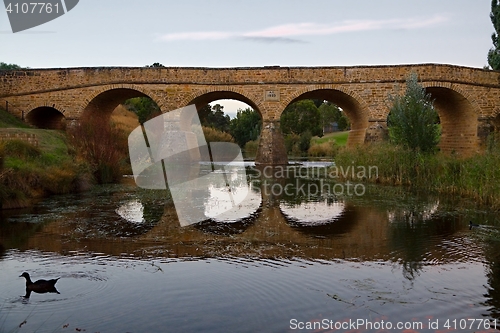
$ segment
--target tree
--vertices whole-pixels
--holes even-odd
[[[22,67],[18,65],[14,64],[8,64],[4,62],[0,62],[0,70],[13,70],[22,69]]]
[[[149,97],[135,97],[137,98],[132,98],[125,101],[124,104],[127,109],[133,112],[138,116],[138,120],[141,125],[148,120],[152,119],[156,116],[161,114],[161,111],[157,104]]]
[[[166,67],[163,64],[156,62],[151,65],[147,65],[146,67],[153,68],[161,68]]]
[[[224,132],[228,132],[230,124],[230,117],[227,115],[225,115],[223,110],[224,106],[217,104],[211,106],[208,104],[200,109],[198,113],[200,119],[201,125],[214,128]]]
[[[492,0],[490,18],[492,22],[495,31],[491,36],[493,44],[493,48],[490,49],[488,53],[488,62],[490,66],[493,70],[500,70],[500,36],[499,38],[500,30],[500,5],[499,0]]]
[[[321,126],[323,129],[327,126],[334,122],[336,122],[339,130],[343,131],[348,129],[350,125],[349,121],[345,114],[338,106],[334,104],[329,102],[324,102],[319,108],[320,113],[321,117]]]
[[[392,106],[388,118],[389,135],[392,142],[401,145],[414,151],[431,152],[435,151],[440,138],[440,128],[438,124],[438,115],[433,105],[430,94],[426,94],[425,90],[418,82],[418,78],[416,74],[412,74],[407,78],[406,85],[406,91],[404,95],[389,96]]]
[[[321,119],[320,112],[312,100],[301,100],[286,107],[281,118],[281,126],[283,134],[301,134],[308,131],[314,136],[322,136]]]
[[[259,137],[262,125],[261,117],[257,112],[250,108],[243,109],[238,109],[236,117],[231,120],[230,125],[230,134],[233,136],[240,147],[244,147],[247,142],[255,140]]]

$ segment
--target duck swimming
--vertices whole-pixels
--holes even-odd
[[[60,279],[43,280],[43,279],[32,282],[30,275],[26,272],[25,272],[19,277],[24,277],[26,280],[26,293],[28,296],[32,293],[30,292],[43,293],[59,293],[55,286],[56,282]]]

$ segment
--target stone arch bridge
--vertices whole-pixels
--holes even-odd
[[[301,99],[311,98],[327,100],[336,104],[344,110],[351,123],[351,130],[348,141],[350,146],[380,139],[380,134],[385,126],[388,113],[388,95],[404,90],[404,83],[410,73],[416,73],[421,83],[432,96],[439,114],[442,127],[442,137],[440,145],[442,151],[468,154],[478,150],[488,133],[500,125],[500,72],[449,65],[431,64],[416,65],[336,67],[282,67],[276,66],[256,68],[126,68],[122,67],[47,69],[36,69],[0,71],[0,105],[16,116],[38,127],[51,128],[63,128],[64,124],[74,123],[84,115],[94,113],[110,114],[118,104],[129,98],[147,96],[153,99],[164,113],[193,103],[199,108],[217,99],[235,99],[246,103],[259,112],[263,120],[263,127],[256,162],[263,164],[281,164],[287,162],[283,137],[280,130],[280,116],[287,105]]]

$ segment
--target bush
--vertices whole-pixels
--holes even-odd
[[[334,142],[336,141],[325,141],[327,142],[319,143],[312,143],[308,151],[308,155],[312,157],[334,157],[337,153],[339,149],[339,146]]]
[[[259,146],[258,140],[253,140],[247,142],[244,147],[244,154],[245,158],[255,158],[257,154],[258,148],[258,144]]]
[[[202,129],[207,143],[210,142],[228,142],[235,143],[234,139],[229,133],[221,131],[211,127],[208,127],[202,126]]]
[[[98,183],[109,183],[118,181],[122,177],[121,162],[128,158],[128,145],[127,136],[123,131],[116,127],[111,125],[109,121],[105,116],[94,116],[83,118],[78,125],[72,128],[68,131],[72,145],[75,147],[77,155],[85,160],[90,164],[93,173]]]
[[[414,151],[419,150],[423,152],[434,152],[440,139],[440,127],[437,122],[439,118],[429,94],[426,94],[425,90],[418,82],[417,74],[411,74],[406,81],[406,91],[404,95],[400,96],[389,96],[392,106],[388,118],[389,135],[392,143],[408,148]]]

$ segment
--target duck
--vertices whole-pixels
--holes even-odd
[[[473,230],[471,229],[474,228],[481,226],[478,224],[476,224],[471,221],[469,223],[469,230]]]
[[[26,290],[27,294],[31,292],[40,293],[57,293],[59,294],[58,290],[55,287],[55,285],[59,279],[44,280],[42,279],[35,282],[32,282],[30,275],[26,272],[25,272],[19,276],[24,277],[26,280]]]

